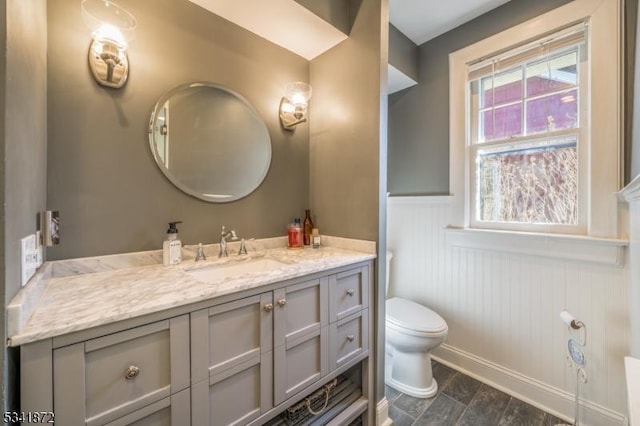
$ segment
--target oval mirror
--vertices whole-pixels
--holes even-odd
[[[181,190],[200,199],[212,202],[230,202],[246,196],[255,190],[265,178],[271,162],[271,142],[267,127],[253,107],[240,95],[224,87],[210,83],[190,83],[175,88],[162,97],[156,105],[150,120],[149,137],[151,150],[158,166],[169,180]]]

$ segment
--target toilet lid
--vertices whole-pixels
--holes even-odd
[[[404,328],[421,333],[430,334],[434,334],[441,333],[447,330],[447,325],[443,318],[435,312],[424,306],[403,298],[394,297],[386,300],[386,322]]]

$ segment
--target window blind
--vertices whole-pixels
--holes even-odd
[[[488,57],[480,58],[468,64],[468,80],[474,80],[491,75],[518,65],[582,43],[587,39],[587,34],[588,26],[587,22],[580,22],[546,36],[524,44],[521,46],[504,51],[494,53]]]

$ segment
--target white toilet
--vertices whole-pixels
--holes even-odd
[[[386,300],[386,346],[385,369],[385,384],[403,393],[420,398],[428,398],[434,396],[437,392],[437,384],[432,373],[430,352],[444,342],[448,332],[447,324],[441,316],[423,305],[398,297],[393,297]],[[387,251],[387,258],[386,287],[388,293],[389,281],[389,275],[392,253]]]

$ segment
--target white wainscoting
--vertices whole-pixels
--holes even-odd
[[[581,386],[580,393],[582,400],[580,424],[595,426],[620,425],[625,423],[626,399],[624,372],[624,357],[629,351],[628,271],[626,265],[602,264],[552,256],[511,253],[503,247],[499,250],[461,247],[458,234],[455,245],[449,243],[445,228],[449,225],[451,197],[389,197],[387,246],[394,254],[391,266],[389,293],[423,303],[443,316],[448,323],[449,333],[446,344],[433,355],[442,361],[500,389],[566,419],[574,418],[573,395],[575,387],[575,371],[568,365],[566,345],[570,333],[559,317],[559,312],[565,309],[587,324],[588,337],[586,351],[588,383]]]

